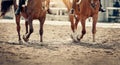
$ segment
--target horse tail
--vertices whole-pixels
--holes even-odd
[[[4,16],[10,9],[13,4],[13,0],[2,0],[1,5],[1,12],[0,16]]]
[[[72,2],[71,4],[70,0],[62,0],[66,7],[67,7],[67,8],[69,12],[72,7]]]

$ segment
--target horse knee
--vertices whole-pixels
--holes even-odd
[[[82,31],[82,34],[85,35],[86,33],[86,31]]]
[[[43,35],[43,30],[40,30],[39,33],[41,35]]]

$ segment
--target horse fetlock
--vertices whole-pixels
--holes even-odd
[[[82,35],[85,35],[86,33],[86,31],[82,31]]]
[[[41,37],[40,42],[43,42],[42,38]]]
[[[30,33],[33,33],[33,29],[30,29]]]
[[[43,42],[43,38],[41,34],[40,37],[40,42]]]
[[[39,33],[42,37],[43,34],[43,30],[40,30]]]

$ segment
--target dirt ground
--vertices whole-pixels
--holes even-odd
[[[87,27],[87,32],[83,39],[78,43],[74,43],[70,37],[71,33],[71,30],[69,25],[58,25],[60,26],[54,25],[44,25],[44,34],[43,43],[40,43],[39,40],[39,34],[38,29],[39,31],[39,26],[38,24],[34,24],[34,33],[31,35],[30,40],[30,41],[21,45],[18,44],[18,38],[16,30],[16,26],[15,23],[0,23],[0,65],[120,65],[120,28],[97,28],[96,38],[96,42],[92,42],[92,40],[91,27]],[[25,31],[25,27],[22,23],[21,28],[21,38]],[[79,25],[78,31],[80,35],[80,33],[81,29]]]

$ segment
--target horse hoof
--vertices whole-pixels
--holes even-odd
[[[24,43],[23,42],[22,40],[19,40],[19,43],[20,45]]]
[[[80,41],[81,40],[77,35],[77,40]]]
[[[78,43],[80,41],[74,40],[73,41],[74,43]]]
[[[30,41],[29,40],[29,38],[28,40],[24,34],[23,36],[23,40],[26,42]]]
[[[70,36],[73,40],[73,36],[71,35]]]
[[[39,41],[42,42],[44,41]]]
[[[77,38],[73,37],[73,35],[71,35],[71,39],[72,37],[73,42],[77,43],[78,42]]]
[[[43,40],[40,40],[40,42],[43,42]]]
[[[93,42],[96,42],[94,39]]]

